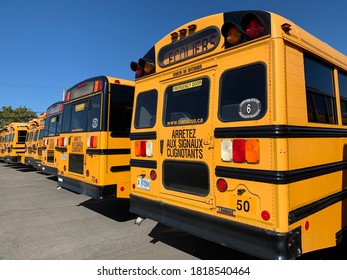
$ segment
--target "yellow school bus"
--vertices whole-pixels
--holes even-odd
[[[58,152],[57,159],[57,166],[58,186],[97,199],[114,198],[129,198],[130,188],[130,141],[129,137],[134,95],[134,82],[106,76],[101,76],[85,80],[70,88],[65,95],[61,131],[56,148]]]
[[[7,126],[5,124],[4,126],[0,128],[0,161],[3,162],[5,161],[6,143],[6,137],[8,130]]]
[[[25,141],[25,151],[24,155],[21,160],[21,163],[29,167],[32,167],[33,165],[33,157],[34,157],[33,153],[33,149],[32,145],[33,139],[35,132],[36,128],[38,125],[37,118],[33,118],[28,121],[28,128]]]
[[[42,159],[41,169],[43,173],[51,175],[57,175],[57,162],[56,157],[58,152],[55,149],[60,134],[62,118],[63,101],[58,101],[47,108],[43,137],[43,143],[42,148],[43,152]]]
[[[28,128],[28,127],[27,123],[13,122],[8,125],[8,126],[6,130],[8,130],[7,131],[4,136],[5,136],[5,140],[4,142],[5,146],[4,161],[8,163],[21,163],[22,157],[24,156],[25,150],[25,141]]]
[[[46,115],[46,112],[44,112],[39,115],[37,119],[38,125],[35,130],[34,136],[33,137],[33,141],[32,145],[33,149],[32,148],[33,154],[33,168],[37,170],[41,170],[43,151],[43,138]]]
[[[27,136],[25,142],[25,154],[23,162],[26,166],[31,167],[38,170],[41,170],[42,152],[42,146],[43,132],[46,114],[47,113],[42,113],[36,118],[30,119],[28,123],[28,131]]]
[[[342,241],[347,227],[347,57],[284,17],[271,12],[251,10],[221,13],[194,20],[177,28],[161,39],[141,58],[130,64],[135,73],[135,91],[134,112],[131,130],[131,180],[130,211],[144,218],[149,218],[164,224],[263,259],[294,259],[305,253],[337,245]]]

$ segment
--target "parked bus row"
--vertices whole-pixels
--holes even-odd
[[[58,185],[96,199],[125,198],[130,200],[130,211],[141,218],[149,218],[158,222],[263,259],[294,259],[305,253],[339,245],[346,238],[347,220],[347,57],[282,16],[266,11],[237,11],[217,14],[197,19],[177,28],[162,38],[129,67],[135,72],[135,81],[103,76],[82,81],[68,90],[63,101],[52,105],[42,117],[25,124],[10,124],[1,129],[1,159],[7,162],[30,164],[58,177]],[[41,160],[29,154],[29,150],[42,156]],[[44,130],[41,140],[38,132],[39,128]]]

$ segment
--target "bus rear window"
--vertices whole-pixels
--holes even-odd
[[[259,63],[231,70],[226,72],[222,75],[220,84],[221,86],[219,106],[219,118],[225,122],[250,120],[259,119],[265,114],[267,105],[266,104],[266,68],[264,64]]]
[[[186,125],[204,123],[207,119],[208,115],[209,97],[209,88],[210,84],[208,78],[201,78],[201,79],[185,82],[168,87],[165,92],[164,117],[163,121],[165,126],[178,125]]]
[[[151,91],[140,93],[137,98],[136,103],[136,107],[134,124],[135,128],[150,128],[154,126],[156,121],[157,101],[157,96],[158,94],[156,90],[151,90]]]
[[[18,143],[22,143],[21,144],[25,143],[26,135],[27,135],[27,131],[18,131]]]
[[[101,99],[101,94],[85,99],[81,100],[68,104],[64,105],[64,113],[62,125],[62,132],[75,132],[96,131],[100,131]]]

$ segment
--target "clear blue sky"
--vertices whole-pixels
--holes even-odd
[[[347,34],[346,21],[347,0],[341,0],[294,0],[290,1],[274,0],[179,0],[172,1],[156,0],[12,0],[0,0],[0,106],[11,106],[15,109],[20,106],[24,106],[38,113],[44,112],[52,104],[62,99],[62,90],[70,87],[83,80],[94,76],[106,75],[133,80],[134,75],[129,66],[131,61],[142,57],[159,39],[178,27],[197,18],[211,14],[235,10],[258,9],[275,12],[289,19],[346,55],[347,53]]]

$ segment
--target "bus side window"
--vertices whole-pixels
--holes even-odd
[[[347,74],[346,74],[339,72],[338,76],[339,86],[340,99],[342,118],[342,123],[343,125],[347,125]]]
[[[304,58],[305,78],[306,88],[307,104],[308,122],[324,123],[337,124],[337,115],[336,100],[334,92],[333,75],[333,69],[329,66],[312,58],[305,55]]]
[[[110,105],[109,130],[111,133],[111,137],[129,137],[131,123],[133,104],[134,95],[134,91],[133,87],[126,87],[112,84],[111,87],[110,101]]]

